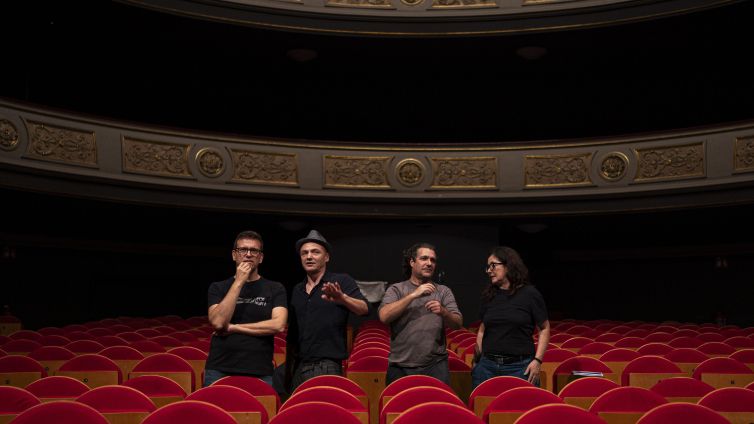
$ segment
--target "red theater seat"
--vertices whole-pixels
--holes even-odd
[[[107,418],[113,424],[139,424],[152,412],[156,410],[156,406],[146,395],[139,391],[130,387],[119,385],[103,386],[91,390],[83,394],[76,399],[77,402],[90,406]]]
[[[31,383],[26,388],[29,392],[33,394],[43,402],[47,402],[57,400],[74,400],[81,395],[91,390],[87,385],[78,380],[71,377],[61,376],[49,376]]]
[[[218,407],[209,403],[198,401],[179,401],[162,407],[153,412],[145,418],[142,424],[206,424],[210,423],[215,424],[238,424],[232,415]]]
[[[737,387],[726,387],[712,391],[699,400],[698,404],[709,408],[719,413],[729,420],[733,423],[750,423],[754,422],[754,391],[745,388]]]
[[[675,377],[673,378],[663,379],[650,388],[650,390],[664,397],[670,402],[685,402],[696,403],[706,394],[714,390],[712,386],[699,380],[689,377]]]
[[[32,382],[47,376],[47,374],[42,364],[35,360],[26,356],[14,355],[7,355],[0,358],[0,380],[5,385],[23,388]]]
[[[71,377],[81,381],[91,388],[107,385],[116,385],[121,383],[123,379],[122,372],[116,363],[109,359],[101,355],[95,354],[86,354],[73,358],[61,365],[56,375],[62,375]]]
[[[267,424],[269,417],[266,408],[254,396],[242,389],[231,386],[216,385],[203,388],[198,390],[187,397],[186,400],[192,400],[201,401],[213,404],[230,413],[239,423],[250,424]]]
[[[194,376],[194,371],[190,364],[180,357],[170,353],[157,353],[151,356],[147,356],[136,364],[129,375],[131,378],[146,375],[161,375],[170,378],[180,385],[184,389],[186,393],[191,393],[197,386],[197,382]]]
[[[682,377],[686,375],[679,367],[670,361],[660,356],[643,356],[633,360],[626,365],[621,375],[621,385],[649,388],[655,385],[660,380],[673,377]]]
[[[41,403],[39,399],[33,394],[22,388],[11,386],[0,386],[0,423],[6,424],[22,412]]]
[[[21,413],[13,420],[13,424],[45,424],[49,423],[62,424],[109,424],[106,418],[101,414],[91,407],[77,402],[67,401],[55,401],[34,406]]]
[[[364,390],[354,382],[344,377],[336,375],[321,375],[308,379],[297,387],[293,394],[312,387],[335,387],[344,390],[359,399],[366,408],[369,408],[369,400]]]
[[[556,395],[546,390],[535,387],[518,387],[506,391],[498,396],[488,405],[483,414],[483,418],[486,423],[493,424],[512,423],[527,411],[539,406],[547,404],[560,404],[564,403],[562,399]]]
[[[469,397],[468,406],[480,419],[488,405],[499,395],[511,389],[519,387],[535,387],[530,383],[523,379],[510,376],[497,376],[483,382],[474,389]]]
[[[158,375],[147,375],[133,378],[124,382],[123,386],[131,387],[145,394],[158,407],[183,400],[186,396],[185,390],[176,382],[166,377]]]
[[[645,413],[637,422],[637,424],[730,424],[730,422],[722,416],[708,408],[699,405],[688,403],[670,403],[658,406]]]
[[[518,418],[515,424],[550,424],[554,423],[563,424],[605,424],[605,421],[595,415],[575,406],[564,404],[546,404],[534,408],[526,412]]]
[[[75,357],[76,354],[63,347],[57,346],[43,346],[29,353],[28,357],[36,360],[43,365],[47,375],[55,375],[62,364]]]
[[[270,424],[336,424],[362,424],[357,417],[345,409],[339,406],[324,402],[305,402],[300,404],[292,406],[281,412],[270,421]]]
[[[577,406],[586,410],[590,408],[594,401],[600,396],[606,392],[620,386],[613,381],[605,378],[597,377],[585,377],[576,380],[569,383],[562,389],[558,395],[566,403],[572,405]]]
[[[259,379],[254,377],[238,376],[226,376],[216,381],[212,386],[219,385],[226,385],[236,387],[244,390],[259,400],[266,408],[269,417],[274,417],[281,406],[279,396],[275,390],[268,384]]]
[[[397,417],[393,424],[437,424],[438,418],[446,422],[456,424],[483,424],[483,421],[467,409],[461,406],[440,402],[432,402],[415,406],[405,411]]]
[[[627,386],[613,389],[606,392],[596,399],[588,411],[596,414],[609,423],[617,423],[634,422],[640,418],[646,412],[657,406],[667,403],[665,398],[647,389]]]
[[[711,385],[716,388],[732,386],[743,387],[754,381],[754,372],[744,364],[734,359],[718,357],[709,359],[703,362],[697,366],[692,376],[693,378],[698,379]]]
[[[396,419],[398,415],[416,405],[432,402],[441,402],[453,404],[464,407],[463,402],[453,393],[447,391],[440,388],[427,386],[420,386],[407,389],[398,393],[385,403],[380,410],[379,417],[379,424],[390,424]]]
[[[359,399],[344,390],[334,387],[320,386],[322,387],[313,387],[294,393],[281,407],[278,413],[281,414],[288,408],[302,403],[311,402],[322,402],[331,403],[345,409],[356,416],[362,424],[369,424],[369,414],[368,410]]]

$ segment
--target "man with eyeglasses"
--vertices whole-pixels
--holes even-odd
[[[208,291],[208,318],[215,331],[211,340],[210,352],[205,367],[204,387],[208,386],[224,376],[237,375],[258,377],[272,386],[274,339],[274,334],[284,331],[288,315],[286,290],[281,283],[265,279],[259,274],[259,267],[264,258],[262,237],[255,231],[243,231],[236,236],[232,253],[232,258],[236,265],[235,275],[225,280],[212,283]]]
[[[364,315],[368,314],[368,304],[353,278],[346,274],[330,272],[327,267],[333,248],[318,231],[312,229],[306,237],[297,241],[296,245],[306,277],[293,288],[291,296],[291,323],[288,334],[286,367],[291,366],[287,371],[287,380],[291,381],[291,391],[310,378],[321,375],[342,375],[341,361],[348,357],[346,331],[349,314]]]
[[[382,322],[391,326],[391,348],[386,379],[387,385],[403,376],[419,374],[432,376],[450,385],[450,379],[444,327],[460,328],[462,324],[462,316],[451,290],[446,286],[433,282],[437,262],[436,249],[433,245],[426,243],[417,243],[404,252],[404,274],[408,279],[390,286],[386,291],[379,309],[379,317]]]

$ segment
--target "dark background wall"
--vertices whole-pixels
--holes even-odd
[[[0,227],[0,300],[30,328],[73,323],[114,316],[205,315],[208,283],[228,277],[234,271],[229,252],[237,232],[254,228],[265,236],[264,276],[284,282],[289,289],[304,276],[293,245],[312,228],[318,228],[335,248],[331,268],[364,280],[400,281],[402,249],[419,240],[436,243],[445,283],[454,290],[467,324],[477,319],[479,293],[486,281],[482,268],[489,248],[498,243],[518,248],[531,270],[532,280],[544,294],[552,318],[647,320],[713,321],[718,312],[724,312],[730,324],[753,325],[754,226],[750,225],[753,209],[751,205],[678,211],[566,217],[478,219],[420,219],[304,218],[118,204],[4,190],[0,190],[4,205]]]

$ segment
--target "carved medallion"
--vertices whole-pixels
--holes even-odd
[[[370,157],[348,156],[334,156],[326,155],[324,158],[324,186],[331,188],[383,189],[391,188],[387,178],[387,165],[391,157]]]
[[[495,0],[434,0],[432,6],[433,9],[467,9],[490,8],[496,8],[498,6]]]
[[[599,174],[604,179],[608,181],[618,181],[624,177],[628,166],[628,158],[623,153],[617,152],[612,152],[605,156],[602,161]]]
[[[26,154],[29,158],[80,166],[97,167],[97,152],[94,132],[80,130],[55,126],[38,122],[28,121],[29,143]]]
[[[591,185],[592,183],[589,173],[592,155],[590,152],[570,155],[526,156],[524,157],[525,188],[558,188]]]
[[[739,172],[749,172],[754,171],[754,136],[748,136],[746,137],[737,138],[735,142],[734,155],[734,171]]]
[[[202,148],[196,155],[196,162],[198,168],[203,175],[213,178],[220,176],[224,170],[224,160],[220,153],[216,149],[210,148]]]
[[[184,178],[193,176],[188,165],[189,144],[182,144],[140,140],[123,137],[122,142],[122,160],[124,172],[139,174]]]
[[[401,0],[402,3],[408,6],[414,7],[422,4],[424,0]]]
[[[425,170],[424,164],[420,161],[415,159],[410,158],[408,159],[404,159],[399,162],[395,168],[395,174],[398,181],[404,186],[411,187],[418,185],[424,180]]]
[[[493,157],[461,157],[457,158],[431,158],[434,180],[430,189],[493,189],[497,188],[497,158]]]
[[[238,150],[230,149],[234,172],[232,181],[241,183],[254,184],[298,186],[297,160],[296,155],[291,154]]]
[[[699,144],[676,146],[661,147],[642,149],[636,149],[638,169],[635,182],[648,182],[662,180],[696,178],[705,176],[704,152],[704,142]]]
[[[345,7],[353,8],[372,9],[394,9],[391,0],[327,0],[326,6]]]
[[[18,145],[19,141],[19,137],[18,132],[16,128],[11,121],[4,119],[0,119],[0,149],[8,151],[13,151]]]

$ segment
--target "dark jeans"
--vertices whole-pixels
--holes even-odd
[[[450,383],[450,378],[448,362],[447,358],[424,367],[401,367],[395,364],[389,364],[386,375],[386,386],[398,379],[405,376],[412,375],[425,375],[433,377],[449,385]]]
[[[204,375],[203,387],[207,387],[223,377],[231,375],[239,375],[237,374],[231,374],[216,370],[206,369],[205,368]],[[247,375],[247,376],[259,378],[259,379],[272,386],[272,375],[266,376]]]
[[[341,362],[329,359],[323,359],[314,361],[301,363],[294,372],[292,380],[291,394],[300,384],[309,379],[321,375],[342,375],[342,367]]]
[[[493,377],[500,376],[511,376],[523,379],[528,381],[528,376],[523,374],[533,359],[530,355],[519,360],[510,362],[499,360],[494,360],[486,356],[482,356],[480,360],[472,370],[472,390],[485,381]],[[534,385],[539,387],[539,381],[535,380]]]

